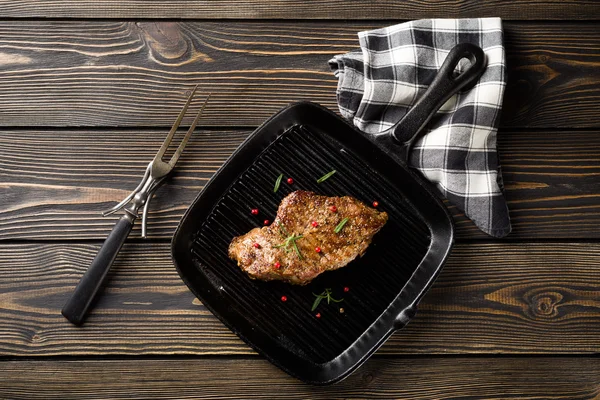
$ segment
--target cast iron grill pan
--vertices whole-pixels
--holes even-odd
[[[173,238],[172,248],[175,265],[183,280],[204,305],[241,338],[283,370],[307,382],[321,384],[334,382],[348,375],[371,355],[395,330],[403,327],[414,315],[417,304],[439,273],[453,243],[453,225],[448,211],[419,176],[408,170],[402,160],[401,145],[375,144],[327,109],[305,101],[285,108],[262,125],[244,142],[209,182],[185,214]],[[375,199],[380,203],[379,209],[389,214],[389,221],[374,238],[365,255],[339,270],[324,273],[304,287],[278,282],[264,282],[250,279],[227,254],[231,239],[261,225],[264,219],[274,220],[280,201],[293,190],[308,190],[328,196],[352,196],[370,205]],[[431,93],[436,81],[415,107],[420,114],[401,121],[408,128],[396,136],[407,135],[410,143],[443,102],[465,84],[455,79],[442,93]],[[344,302],[328,305],[324,302],[312,313],[313,293],[320,293],[326,288],[333,288],[335,298],[344,298]],[[273,193],[274,182],[280,173],[295,180],[293,185],[282,182],[278,193]],[[450,54],[440,72],[449,64],[469,55],[464,50],[458,54]],[[320,185],[315,180],[334,169],[338,172]],[[255,216],[250,213],[251,208],[259,208],[260,214]],[[286,303],[280,300],[283,294],[289,299]],[[351,292],[342,292],[347,285]],[[323,316],[315,319],[316,311]]]
[[[452,242],[452,222],[441,202],[415,180],[413,175],[331,113],[311,103],[300,103],[282,111],[252,136],[214,177],[188,211],[176,233],[173,243],[174,260],[180,274],[195,295],[232,330],[271,361],[291,374],[311,383],[327,383],[342,378],[370,354],[396,329],[404,325],[397,318],[403,310],[412,308],[439,270]],[[324,273],[305,287],[278,282],[264,282],[250,279],[227,254],[231,239],[261,225],[264,219],[273,220],[281,199],[297,188],[331,196],[350,195],[368,204],[377,199],[379,208],[389,214],[389,221],[375,237],[365,255],[340,270]],[[319,293],[325,288],[333,288],[336,298],[344,297],[343,303],[327,305],[323,303],[312,313],[313,293]],[[280,173],[294,178],[295,183],[290,186],[283,182],[278,192],[273,194],[274,181]],[[317,184],[316,179],[335,168],[338,172],[324,183]],[[367,160],[361,151],[370,148],[379,156]],[[421,267],[424,279],[418,282],[414,274]],[[251,208],[259,208],[260,214],[254,217],[250,212]],[[343,293],[343,286],[350,287],[350,293]],[[288,302],[280,302],[281,295],[287,296]],[[317,311],[323,315],[320,319],[314,318]],[[314,117],[319,122],[309,123]],[[350,132],[354,140],[348,141]]]

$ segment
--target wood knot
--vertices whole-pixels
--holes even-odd
[[[151,60],[161,65],[178,66],[184,65],[196,61],[194,60],[213,61],[210,57],[196,49],[194,40],[188,36],[187,32],[181,29],[181,24],[174,22],[141,22],[136,24],[140,31],[149,51],[149,56]]]
[[[363,380],[365,384],[368,384],[372,382],[374,378],[372,374],[368,373],[363,376]]]
[[[34,334],[31,339],[32,339],[32,342],[42,342],[43,340],[41,336],[37,334]]]
[[[561,293],[552,291],[543,291],[535,293],[533,290],[525,294],[525,299],[529,307],[528,311],[535,317],[542,318],[553,318],[559,315],[558,306],[563,299],[563,295]]]
[[[549,58],[547,55],[540,55],[539,57],[539,61],[544,64],[548,62]]]

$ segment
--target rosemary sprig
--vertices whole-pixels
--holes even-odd
[[[301,253],[296,243],[297,238],[296,240],[293,241],[292,244],[300,260],[301,259],[302,261],[303,257]],[[298,239],[304,237],[300,235],[300,236],[297,237]]]
[[[278,191],[283,177],[283,174],[280,174],[276,180],[273,191],[275,194]]]
[[[335,228],[334,231],[335,233],[339,233],[343,228],[345,224],[349,221],[349,218],[347,217],[343,219],[342,220]]]
[[[282,236],[284,239],[283,243],[279,245],[273,246],[275,248],[279,248],[284,247],[286,252],[288,252],[292,249],[295,251],[300,259],[304,259],[296,243],[297,240],[303,238],[303,235],[297,235],[295,234],[289,235],[283,224],[278,220],[278,225]],[[291,244],[292,248],[289,248]]]
[[[326,299],[328,304],[332,301],[336,303],[338,303],[344,300],[343,298],[338,300],[332,297],[332,292],[331,288],[327,288],[320,294],[313,294],[316,298],[310,311],[314,311],[318,306],[323,299]]]
[[[328,173],[324,175],[317,180],[317,183],[321,183],[328,179],[329,178],[337,172],[336,170],[333,170]]]

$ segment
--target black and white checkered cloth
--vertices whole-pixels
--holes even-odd
[[[476,19],[434,19],[413,21],[385,28],[358,33],[361,49],[333,57],[329,62],[338,80],[337,98],[340,112],[363,132],[376,135],[385,133],[400,120],[425,91],[434,78],[449,51],[458,43],[469,42],[480,46],[486,54],[487,68],[477,84],[472,89],[453,96],[442,108],[427,126],[427,133],[415,143],[408,164],[418,170],[435,185],[447,199],[461,210],[483,231],[495,237],[505,237],[511,230],[508,208],[502,193],[502,181],[496,149],[496,137],[506,78],[505,57],[501,19],[497,18]]]

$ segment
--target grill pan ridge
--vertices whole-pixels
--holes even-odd
[[[440,271],[453,243],[453,225],[446,208],[414,174],[328,110],[312,103],[304,102],[289,106],[258,128],[209,182],[185,215],[173,239],[173,258],[180,276],[196,296],[226,325],[251,346],[285,371],[307,382],[318,384],[332,383],[348,375],[373,353],[393,331],[404,326],[414,314],[416,305]],[[375,237],[365,255],[340,270],[325,273],[306,286],[301,287],[279,282],[263,282],[250,279],[226,254],[231,239],[261,225],[264,218],[273,221],[281,198],[299,188],[330,196],[350,195],[368,204],[377,199],[381,210],[389,213],[389,221]],[[325,288],[332,288],[336,298],[343,297],[343,303],[327,305],[323,302],[317,311],[310,312],[316,294]],[[278,192],[272,193],[275,180],[280,173],[295,180],[293,185],[282,183]],[[338,172],[320,185],[316,179],[334,169]],[[260,216],[250,215],[251,208],[260,208]],[[342,293],[343,286],[350,286],[350,292]],[[289,297],[286,303],[280,301],[281,295]],[[318,311],[323,315],[319,320],[313,315]]]

